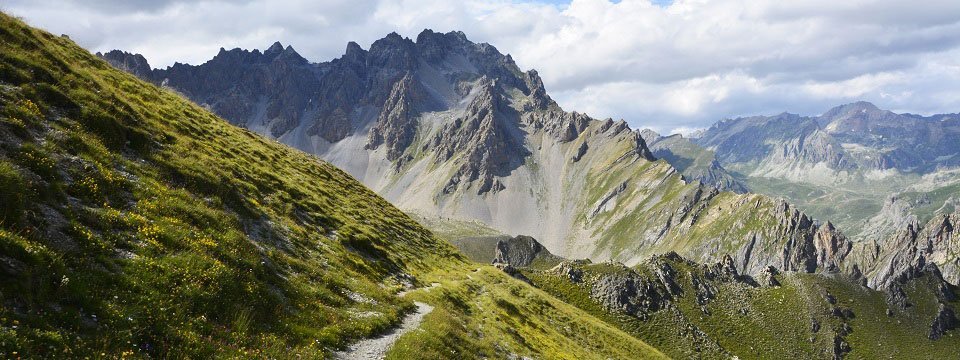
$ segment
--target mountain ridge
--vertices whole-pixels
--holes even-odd
[[[789,270],[812,271],[836,267],[846,253],[817,248],[844,238],[832,226],[823,229],[790,206],[752,195],[728,196],[711,189],[726,184],[741,191],[734,180],[718,167],[707,167],[702,176],[719,176],[724,181],[681,175],[663,160],[656,160],[640,132],[632,130],[624,121],[596,120],[580,113],[563,111],[547,94],[536,71],[521,71],[511,58],[487,44],[473,44],[460,32],[441,34],[426,30],[413,41],[393,33],[373,43],[368,51],[350,42],[344,55],[327,63],[302,64],[296,69],[266,65],[258,51],[230,50],[199,66],[177,65],[154,73],[151,80],[182,92],[234,122],[331,161],[406,210],[422,214],[481,221],[509,234],[530,234],[543,240],[550,251],[561,255],[636,263],[650,255],[675,250],[699,260],[714,260],[718,251],[735,254],[743,272],[756,272],[771,264]],[[274,77],[286,79],[300,73],[309,77],[307,90],[284,100],[258,100],[260,110],[252,121],[246,118],[252,110],[235,106],[236,97],[252,99],[250,88],[275,89],[258,78],[275,72]],[[217,64],[230,55],[256,65],[245,78],[235,79],[231,70],[220,71]],[[207,89],[177,76],[195,72],[198,79],[230,79]],[[312,104],[311,110],[290,116],[281,111],[289,101]],[[286,85],[268,93],[280,97],[293,86]],[[746,202],[754,205],[735,212],[728,210]],[[261,120],[266,115],[275,116],[267,125]]]

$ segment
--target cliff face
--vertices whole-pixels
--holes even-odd
[[[375,124],[370,130],[366,149],[375,149],[383,145],[386,149],[386,156],[388,160],[397,161],[414,140],[415,132],[418,126],[417,121],[421,112],[430,109],[430,99],[429,95],[419,82],[415,80],[413,76],[408,74],[396,82],[382,108]]]
[[[462,184],[469,184],[476,181],[476,194],[481,195],[491,191],[496,192],[504,189],[504,185],[496,178],[508,176],[510,171],[520,165],[529,153],[523,146],[523,135],[520,131],[517,111],[506,105],[506,101],[497,89],[496,81],[482,77],[474,90],[475,94],[466,109],[465,113],[451,122],[444,124],[433,137],[428,146],[438,153],[434,162],[442,164],[461,156],[464,160],[442,190],[446,194],[452,193]]]
[[[521,235],[515,237],[502,239],[497,242],[495,248],[495,256],[491,263],[498,264],[504,264],[516,267],[527,267],[534,266],[538,267],[553,266],[564,260],[552,254],[535,239],[531,237]]]
[[[928,265],[935,265],[945,280],[956,285],[960,281],[960,230],[957,225],[960,220],[960,213],[938,215],[922,226],[915,221],[907,224],[891,237],[880,240],[858,243],[851,260],[851,265],[856,264],[860,267],[868,279],[871,287],[880,288],[887,288],[899,281],[915,277],[913,274],[920,272]]]
[[[812,219],[784,201],[779,199],[774,206],[773,225],[753,231],[746,236],[747,240],[736,253],[735,260],[738,270],[750,274],[759,274],[766,266],[771,265],[783,270],[803,272],[814,272],[818,270],[838,271],[851,250],[852,244],[829,222],[821,226],[815,223]]]

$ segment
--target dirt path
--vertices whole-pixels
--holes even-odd
[[[431,312],[434,308],[427,304],[419,302],[415,302],[417,309],[412,313],[407,315],[403,320],[399,327],[393,329],[388,332],[377,337],[362,340],[352,345],[345,351],[338,352],[334,353],[334,359],[353,360],[366,360],[383,359],[386,353],[389,349],[402,335],[411,330],[418,328],[425,316]]]

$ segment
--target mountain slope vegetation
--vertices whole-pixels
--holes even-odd
[[[684,259],[675,253],[653,257],[633,267],[615,263],[594,263],[584,260],[570,261],[551,257],[548,267],[529,259],[536,258],[537,242],[504,239],[497,246],[497,262],[533,285],[657,347],[674,358],[834,359],[841,358],[870,359],[887,357],[900,358],[947,358],[960,351],[954,308],[960,303],[957,287],[947,282],[934,264],[929,264],[896,280],[883,292],[868,288],[864,278],[835,272],[807,273],[783,272],[771,267],[752,277],[738,272],[732,258],[726,257],[718,263],[703,265]]]
[[[174,93],[146,83],[99,60],[66,38],[31,28],[16,18],[0,15],[0,245],[0,356],[14,358],[148,357],[225,358],[321,358],[359,338],[372,336],[395,325],[421,298],[437,306],[427,331],[451,342],[428,343],[430,351],[492,357],[526,356],[566,358],[661,357],[659,352],[639,340],[502,273],[486,269],[477,277],[461,254],[346,173],[318,159],[232,125]],[[482,320],[487,313],[527,326],[489,325]],[[504,310],[492,314],[480,306],[500,305]],[[400,291],[425,288],[400,297]],[[551,341],[525,342],[521,339],[547,339]]]

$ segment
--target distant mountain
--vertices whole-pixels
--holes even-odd
[[[564,112],[548,95],[536,71],[521,71],[510,57],[488,44],[472,43],[462,32],[439,33],[425,29],[414,41],[391,33],[365,50],[350,42],[343,56],[328,62],[310,63],[290,48],[276,43],[265,51],[225,50],[201,66],[178,64],[140,76],[171,88],[233,122],[325,159],[343,169],[403,209],[426,216],[480,221],[505,234],[533,234],[552,253],[569,257],[637,263],[654,254],[675,250],[693,259],[714,260],[726,252],[735,256],[740,271],[752,273],[773,265],[785,270],[811,271],[838,267],[850,246],[832,226],[822,226],[784,202],[752,194],[740,195],[718,191],[715,186],[743,190],[712,161],[685,168],[694,176],[684,176],[664,160],[656,160],[639,132],[631,130],[624,121],[599,120],[574,112]],[[138,56],[115,51],[102,56],[121,67],[137,63]]]
[[[775,196],[782,196],[819,218],[829,218],[836,222],[849,234],[855,236],[887,236],[890,232],[880,233],[870,224],[902,222],[903,219],[873,219],[879,215],[885,216],[903,213],[882,211],[883,204],[893,195],[902,198],[901,204],[911,208],[907,213],[920,216],[922,220],[930,219],[933,213],[957,200],[955,189],[960,181],[960,142],[956,141],[960,133],[960,114],[947,114],[925,117],[882,110],[865,101],[834,107],[820,116],[806,117],[786,113],[770,117],[762,116],[722,120],[701,133],[694,142],[714,152],[720,163],[754,191]]]
[[[665,160],[683,174],[684,178],[691,181],[696,180],[708,185],[713,185],[719,189],[733,191],[739,193],[744,193],[748,191],[746,187],[723,167],[717,160],[713,151],[708,150],[698,145],[693,141],[678,134],[671,135],[665,137],[649,129],[641,130],[641,135],[645,140],[654,156]]]
[[[784,113],[776,116],[761,116],[723,120],[704,131],[694,141],[708,150],[714,151],[721,164],[754,191],[773,196],[782,196],[817,218],[833,220],[855,243],[851,262],[863,267],[873,286],[883,287],[893,278],[929,261],[941,266],[947,279],[954,282],[960,279],[958,243],[950,234],[960,196],[960,126],[960,114],[944,114],[925,117],[882,110],[866,101],[837,106],[820,116],[807,117]]]
[[[858,102],[836,107],[817,117],[805,117],[786,113],[770,117],[760,116],[725,120],[717,123],[702,133],[697,143],[716,152],[722,163],[747,163],[756,167],[751,174],[781,176],[799,180],[815,178],[825,171],[842,172],[852,170],[865,172],[895,169],[900,172],[925,174],[940,168],[960,166],[960,142],[955,140],[960,134],[960,114],[947,114],[924,117],[881,110],[868,102]],[[817,165],[824,167],[820,170],[814,170]],[[840,175],[840,181],[848,179]]]

